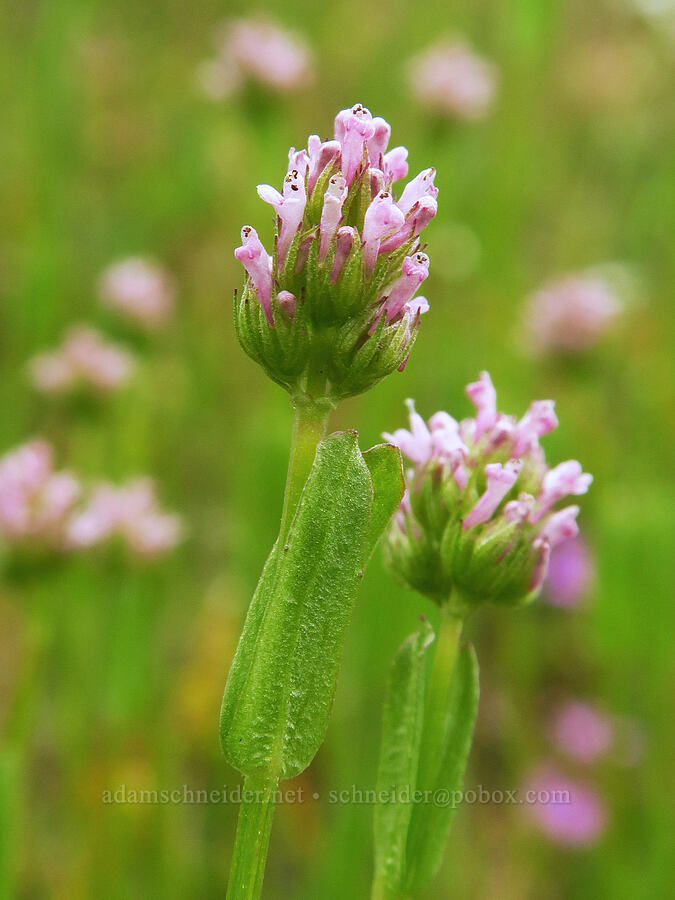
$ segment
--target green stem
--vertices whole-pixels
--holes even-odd
[[[257,900],[261,892],[272,825],[278,777],[275,773],[246,775],[239,814],[226,900]],[[283,546],[286,542],[301,495],[313,464],[318,443],[325,435],[332,404],[325,397],[325,378],[316,377],[315,383],[308,381],[305,393],[294,400],[295,410],[289,463],[278,543]]]
[[[314,460],[318,443],[326,434],[328,418],[331,410],[331,405],[303,398],[296,402],[292,439],[279,538],[280,545],[285,544],[300,497]]]
[[[245,778],[241,801],[226,900],[256,900],[260,897],[274,813],[275,795],[279,779],[263,775],[252,775]]]
[[[448,714],[448,698],[453,671],[459,647],[459,642],[463,625],[463,619],[458,617],[443,607],[441,611],[441,618],[437,636],[432,668],[427,686],[424,721],[424,737],[421,750],[419,771],[423,776],[428,776],[438,768],[440,751],[444,745],[449,725]]]

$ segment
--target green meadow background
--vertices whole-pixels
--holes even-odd
[[[330,4],[293,0],[253,7],[306,34],[317,56],[316,78],[306,89],[279,100],[257,92],[214,104],[195,88],[195,66],[211,54],[213,26],[252,7],[206,0],[97,3],[92,0],[4,1],[0,42],[0,452],[38,434],[55,443],[59,466],[115,479],[146,472],[157,478],[162,502],[187,518],[189,539],[168,558],[146,567],[102,554],[5,575],[0,588],[0,898],[37,898],[224,897],[237,804],[105,804],[105,790],[220,790],[240,783],[220,754],[216,723],[224,680],[250,596],[278,526],[292,419],[289,400],[239,349],[232,329],[231,298],[244,279],[233,255],[242,223],[252,223],[269,245],[272,217],[255,192],[257,182],[281,183],[289,145],[301,146],[311,131],[330,136],[334,112],[359,100],[392,123],[393,143],[410,147],[411,174],[431,164],[438,168],[439,214],[428,230],[431,274],[424,291],[432,303],[407,369],[336,411],[333,426],[357,428],[364,448],[405,421],[404,397],[413,396],[421,412],[470,413],[463,386],[488,367],[506,411],[522,412],[533,397],[555,397],[562,427],[545,441],[550,460],[578,457],[596,478],[580,519],[599,566],[594,592],[582,609],[567,612],[540,603],[518,612],[482,609],[467,625],[482,664],[482,700],[467,787],[516,790],[534,766],[553,756],[546,729],[554,704],[572,696],[638,723],[644,746],[639,765],[628,769],[611,760],[571,774],[595,785],[609,806],[609,829],[595,847],[572,852],[538,836],[518,805],[465,805],[457,815],[442,872],[423,897],[522,900],[603,897],[658,900],[671,895],[672,794],[668,779],[673,736],[673,268],[673,38],[622,3],[549,0],[371,4],[349,0]],[[329,791],[374,786],[384,681],[393,651],[432,605],[397,586],[376,556],[364,580],[349,633],[328,738],[309,770],[287,786],[304,789],[308,802],[278,808],[265,887],[268,900],[366,898],[372,873],[371,806],[329,803]],[[516,336],[524,296],[551,275],[617,260],[629,265],[634,283],[622,325],[592,352],[574,362],[526,359]],[[133,345],[143,362],[132,387],[101,403],[79,406],[38,397],[27,384],[25,362],[81,320]],[[445,32],[462,34],[501,70],[495,112],[481,124],[444,124],[432,120],[406,92],[405,62]],[[171,270],[179,285],[175,321],[155,336],[141,338],[99,307],[94,286],[103,266],[132,253],[155,256]]]

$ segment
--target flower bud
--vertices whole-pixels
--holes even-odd
[[[426,424],[409,400],[410,430],[400,429],[383,437],[395,444],[414,465],[406,474],[407,490],[405,499],[389,531],[386,550],[389,565],[402,581],[440,604],[450,603],[459,614],[482,602],[516,605],[535,598],[546,577],[551,549],[577,535],[578,505],[555,510],[555,504],[569,494],[585,494],[593,478],[583,472],[578,462],[571,460],[549,469],[538,439],[558,424],[550,401],[537,401],[520,421],[498,412],[494,387],[488,373],[482,372],[478,381],[467,386],[467,393],[476,407],[476,416],[458,422],[446,412],[437,412]]]
[[[386,152],[391,130],[389,124],[359,104],[336,115],[334,140],[324,141],[311,134],[306,151],[291,149],[288,168],[281,191],[268,184],[257,187],[260,197],[274,208],[277,222],[273,254],[268,253],[251,225],[242,229],[242,244],[234,253],[249,275],[243,291],[235,300],[235,328],[244,350],[296,399],[305,396],[333,403],[346,396],[362,392],[387,375],[404,367],[429,302],[414,295],[428,275],[429,257],[420,251],[420,234],[436,213],[438,189],[434,186],[435,169],[429,167],[404,187],[398,199],[391,186],[407,174],[407,150],[401,146]]]

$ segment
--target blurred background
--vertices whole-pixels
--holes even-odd
[[[258,574],[277,532],[290,436],[290,401],[239,349],[232,328],[231,297],[244,275],[232,256],[242,224],[253,224],[269,245],[273,226],[255,184],[282,184],[288,146],[302,147],[311,132],[331,137],[334,113],[359,101],[392,123],[392,144],[408,146],[412,173],[435,165],[440,212],[428,230],[431,275],[423,290],[431,304],[406,371],[338,409],[333,425],[358,428],[363,448],[405,422],[404,397],[412,396],[425,418],[441,407],[460,417],[471,413],[463,385],[488,368],[504,411],[521,414],[533,398],[554,397],[561,427],[544,442],[550,461],[577,457],[596,479],[580,513],[583,541],[551,578],[543,598],[524,611],[480,610],[467,624],[483,669],[479,722],[466,787],[506,792],[534,782],[576,785],[578,804],[560,814],[496,802],[463,805],[456,818],[444,866],[425,898],[664,898],[670,894],[668,855],[672,814],[667,775],[673,736],[672,470],[673,98],[675,7],[666,0],[536,0],[375,4],[289,0],[255,5],[157,0],[153,3],[31,2],[4,5],[0,58],[3,118],[0,187],[0,456],[38,438],[50,444],[54,472],[71,471],[84,486],[148,476],[155,498],[132,502],[100,540],[91,536],[91,516],[80,521],[77,551],[54,549],[53,528],[24,529],[0,518],[0,897],[11,898],[223,897],[238,809],[231,803],[105,803],[105,791],[234,789],[240,778],[222,759],[217,736],[218,709],[228,666]],[[313,766],[288,787],[303,787],[307,801],[278,807],[265,888],[266,898],[368,897],[372,866],[372,806],[329,802],[329,791],[374,786],[384,683],[392,653],[432,604],[399,588],[376,555],[364,581],[348,636],[329,735]],[[276,37],[226,26],[239,16],[262,17],[292,34]]]

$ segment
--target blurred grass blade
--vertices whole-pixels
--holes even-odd
[[[332,701],[343,639],[362,571],[373,495],[370,473],[358,446],[356,432],[336,433],[321,442],[285,546],[275,548],[266,565],[247,618],[225,690],[221,714],[221,742],[229,762],[245,774],[267,771],[285,779],[299,773],[311,762],[323,739]]]
[[[479,672],[477,659],[472,645],[468,644],[460,650],[453,672],[449,693],[448,708],[449,726],[437,773],[433,783],[423,786],[433,791],[431,802],[424,802],[415,805],[410,824],[407,853],[407,872],[405,890],[405,896],[416,894],[437,871],[441,863],[445,844],[450,826],[458,805],[458,792],[462,789],[467,762],[471,747],[479,696]]]
[[[418,762],[423,725],[425,689],[427,673],[426,654],[434,639],[434,632],[427,620],[423,618],[417,632],[409,636],[396,653],[389,673],[383,718],[381,748],[376,789],[378,797],[383,792],[396,792],[389,802],[381,802],[376,805],[374,817],[375,859],[375,877],[373,889],[373,900],[400,896],[405,869],[408,829],[412,812],[412,794],[416,788]]]
[[[400,450],[392,444],[380,444],[363,453],[363,457],[369,470],[372,481],[374,494],[365,557],[366,563],[372,554],[384,530],[401,502],[405,488]]]

